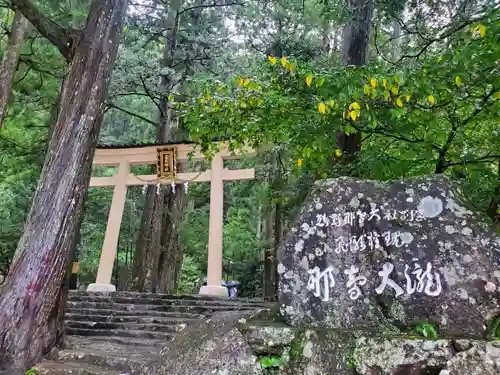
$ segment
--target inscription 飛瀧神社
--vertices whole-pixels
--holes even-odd
[[[394,265],[388,262],[383,264],[381,270],[377,273],[380,277],[379,283],[375,290],[376,294],[382,294],[386,288],[392,289],[396,298],[404,294],[411,295],[417,293],[435,297],[440,295],[442,291],[441,278],[438,272],[435,272],[431,263],[427,262],[425,269],[416,260],[412,264],[413,268],[406,263],[404,273],[406,281],[404,288],[394,281],[391,276],[395,269]],[[307,286],[308,290],[312,291],[314,296],[320,298],[326,302],[330,300],[330,291],[336,287],[334,268],[331,265],[322,271],[317,266],[308,271],[309,277]],[[360,273],[359,267],[352,266],[342,272],[347,276],[346,286],[350,299],[355,300],[362,296],[362,292],[361,287],[365,286],[368,282],[368,278]]]
[[[326,241],[320,241],[318,246],[315,251],[314,256],[320,257],[324,254],[330,254],[334,253],[338,254],[350,252],[353,253],[361,252],[365,250],[381,250],[385,247],[393,246],[399,248],[409,244],[413,241],[413,235],[408,232],[398,232],[387,231],[381,234],[375,231],[364,233],[358,236],[349,236],[348,238],[338,237],[334,239],[334,243],[331,247]],[[295,249],[298,251],[302,250],[304,246],[304,240],[299,240]]]
[[[339,237],[335,239],[335,253],[341,253],[350,251],[354,253],[358,251],[362,251],[367,249],[374,250],[390,246],[401,247],[412,242],[413,237],[410,233],[395,231],[397,232],[386,231],[381,234],[375,231],[364,233],[358,236],[350,236],[347,241],[344,237]]]

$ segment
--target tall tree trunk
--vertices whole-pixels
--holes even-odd
[[[162,238],[159,277],[160,281],[158,287],[158,292],[170,294],[175,293],[178,283],[183,257],[183,250],[179,240],[180,230],[180,226],[184,217],[187,205],[186,195],[183,186],[178,186],[175,193],[171,192],[165,198],[165,217]]]
[[[132,271],[132,289],[136,291],[145,292],[153,292],[157,284],[157,280],[161,241],[161,217],[163,210],[163,189],[158,189],[153,185],[147,187],[145,201],[140,228],[139,235],[137,242]]]
[[[343,40],[341,57],[342,65],[347,66],[361,66],[366,64],[367,59],[373,13],[373,0],[347,0],[349,9],[352,13],[349,21],[345,26],[343,32]],[[357,154],[361,149],[361,133],[358,132],[350,134],[346,134],[343,132],[337,132],[337,141],[340,148],[345,156],[344,160],[348,162],[354,160]]]
[[[25,32],[29,25],[28,21],[19,10],[15,14],[7,44],[0,67],[0,129],[1,129],[6,115],[8,102],[11,94],[14,77],[17,69],[20,54]]]
[[[277,269],[277,252],[281,238],[282,219],[283,219],[281,205],[273,201],[267,209],[265,222],[263,231],[265,236],[264,263],[263,288],[264,297],[273,297],[276,295],[278,286]],[[273,190],[278,190],[282,185],[282,177],[278,154],[275,150],[270,156],[270,168],[268,176],[269,185],[273,186]]]
[[[321,40],[322,47],[322,51],[324,55],[328,55],[329,54],[331,50],[330,42],[330,35],[332,28],[331,24],[329,20],[323,20],[322,37],[322,42]]]
[[[402,32],[400,22],[399,24],[398,19],[394,19],[392,22],[392,36],[393,40],[392,45],[392,60],[395,62],[400,58],[402,41],[401,32]],[[400,15],[398,15],[399,19]]]
[[[69,73],[61,94],[60,108],[39,182],[18,248],[7,278],[0,301],[0,368],[5,369],[25,370],[40,360],[43,354],[51,349],[57,338],[57,314],[52,313],[66,292],[63,286],[71,261],[71,252],[91,173],[91,167],[103,115],[104,104],[110,76],[115,60],[127,5],[127,0],[94,0],[91,6],[86,26],[72,48],[57,38],[50,23],[36,19],[42,15],[39,11],[34,17],[32,4],[24,0],[14,2],[28,19],[55,44],[70,62]]]
[[[189,205],[189,200],[186,192],[184,186],[179,186],[174,193],[170,189],[170,194],[165,201],[165,219],[162,236],[162,253],[161,257],[159,279],[160,279],[159,292],[171,294],[177,291],[181,275],[184,251],[180,241],[180,228],[183,221]],[[188,76],[195,74],[195,61],[199,57],[201,48],[197,39],[200,35],[200,31],[202,8],[194,9],[189,13],[194,41],[190,44],[188,54],[188,60],[185,65],[185,75]],[[182,119],[178,119],[175,124],[172,123],[173,111],[168,108],[168,98],[163,97],[164,105],[168,110],[170,128],[169,139],[179,139],[184,137],[186,130],[182,124]],[[170,47],[170,55],[165,55],[163,63],[168,64],[174,63],[174,51],[172,44]],[[180,20],[178,18],[172,31],[177,33]],[[180,11],[182,3],[181,0],[174,3]],[[177,40],[177,37],[171,36],[166,35],[168,40]],[[179,165],[179,170],[182,171],[187,166]],[[167,80],[163,83],[171,86],[171,82]],[[180,88],[181,94],[185,90],[182,84]],[[166,47],[165,51],[167,54],[168,50]]]
[[[492,197],[487,211],[489,216],[493,219],[494,227],[500,228],[500,161],[498,161],[497,166],[497,184],[493,192],[493,196]]]
[[[135,265],[133,275],[134,279],[145,279],[143,291],[171,292],[175,287],[175,265],[178,260],[178,246],[177,241],[178,233],[169,233],[178,230],[180,223],[175,220],[171,213],[176,212],[179,202],[173,202],[171,195],[182,202],[185,200],[181,190],[174,194],[169,187],[158,192],[152,189],[148,189],[145,207],[143,213],[143,223],[149,222],[141,230],[141,234],[136,249]],[[173,83],[175,79],[170,71],[161,77],[160,119],[157,132],[157,141],[166,143],[178,140],[176,132],[178,127],[169,104],[168,96],[174,88]],[[170,6],[164,28],[168,30],[164,44],[164,54],[159,68],[175,68],[175,54],[178,42],[179,12],[183,0],[173,0]],[[172,275],[164,273],[171,269]],[[162,279],[167,276],[168,282]]]

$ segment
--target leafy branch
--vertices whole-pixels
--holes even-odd
[[[110,109],[115,109],[138,119],[156,127],[158,124],[155,122],[143,116],[136,113],[132,112],[113,103],[106,103],[106,108],[105,112],[106,112]]]
[[[72,44],[73,46],[73,39],[69,30],[61,26],[43,14],[35,5],[31,0],[10,0],[10,5],[13,10],[21,12],[37,29],[44,36],[57,48],[67,61],[70,61],[73,55]]]

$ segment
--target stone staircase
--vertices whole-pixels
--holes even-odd
[[[66,336],[63,349],[54,352],[34,368],[36,375],[63,375],[67,374],[80,375],[136,375],[145,363],[159,358],[160,350],[181,330],[194,321],[207,318],[218,312],[254,310],[273,306],[262,300],[238,299],[229,299],[201,296],[176,296],[144,293],[122,292],[107,293],[70,292],[65,319],[65,328]]]

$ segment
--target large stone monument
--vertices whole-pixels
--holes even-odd
[[[346,329],[359,329],[376,332],[406,330],[423,322],[433,324],[441,335],[482,337],[492,319],[500,313],[500,240],[459,199],[460,194],[445,177],[437,176],[396,182],[359,181],[349,178],[342,178],[318,182],[304,205],[299,218],[280,250],[278,272],[280,276],[279,297],[281,313],[291,325],[300,326]]]

